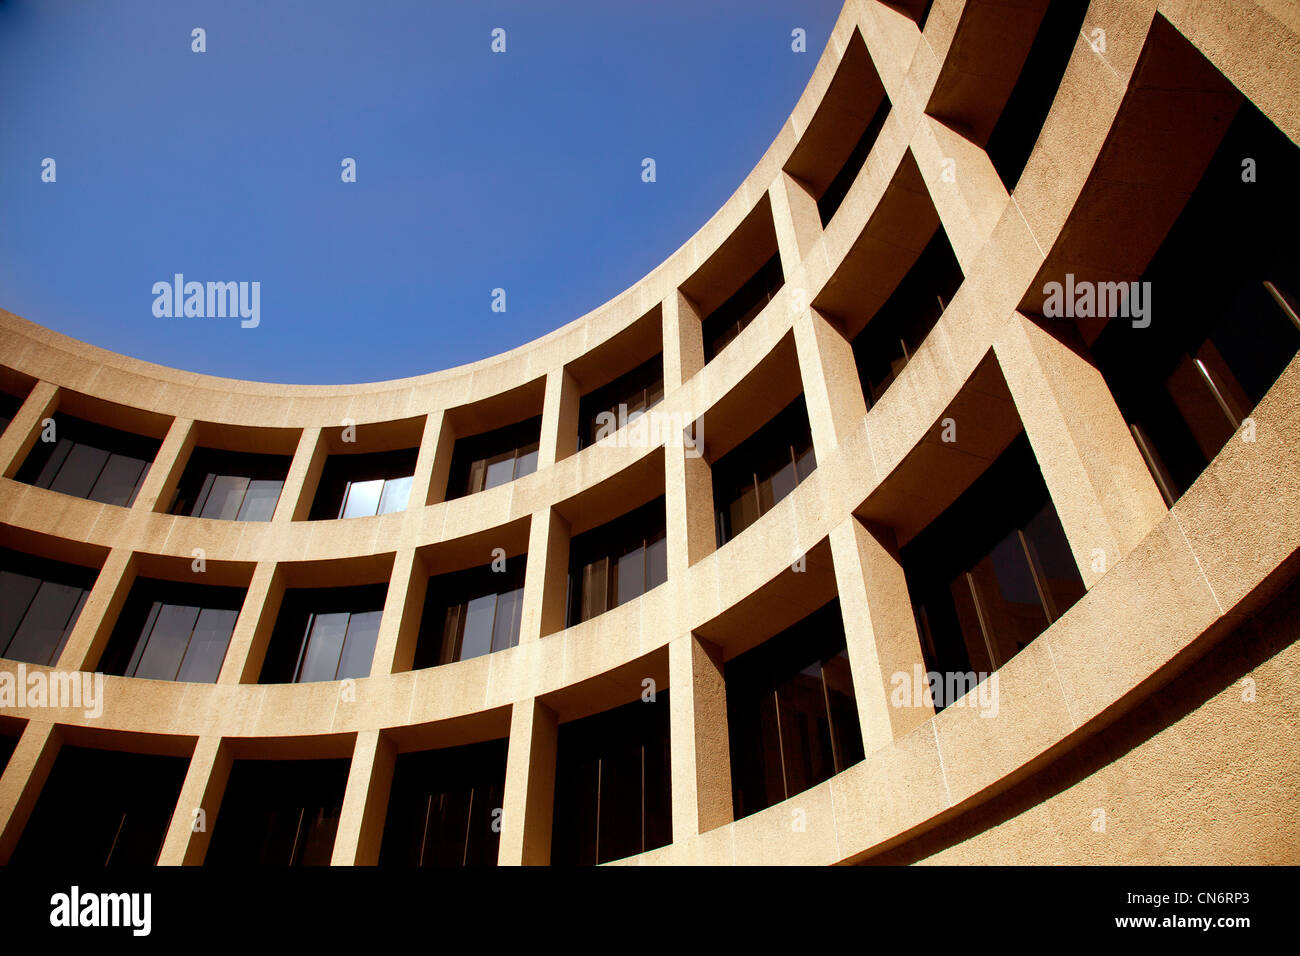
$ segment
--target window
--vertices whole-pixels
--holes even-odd
[[[17,480],[65,494],[120,506],[130,506],[139,490],[160,445],[157,440],[124,432],[56,413],[53,417],[55,441],[38,440],[17,474]]]
[[[843,165],[817,202],[820,219],[823,227],[827,227],[840,206],[864,164],[888,117],[891,107],[889,98],[885,95]]]
[[[387,590],[386,583],[340,588],[291,589],[286,592],[271,640],[260,678],[260,683],[300,683],[361,678],[369,676]]]
[[[0,393],[0,434],[2,434],[21,408],[22,400],[6,393]]]
[[[765,264],[730,297],[703,320],[702,328],[706,362],[710,361],[719,353],[755,318],[782,287],[784,279],[779,253],[774,253]]]
[[[1085,589],[1071,550],[1039,470],[1026,434],[1022,433],[948,509],[900,550],[928,670],[946,675],[973,671],[983,675],[1001,667],[1081,598]],[[936,709],[943,709],[951,700],[935,700]]]
[[[665,846],[672,841],[672,815],[668,691],[660,690],[653,701],[638,700],[605,712],[560,725],[558,732],[551,860],[553,865],[595,865]]]
[[[380,865],[423,866],[493,866],[498,861],[500,810],[503,806],[507,753],[506,740],[496,740],[466,746],[397,755],[379,860]]]
[[[1135,328],[1129,319],[1110,320],[1092,346],[1092,353],[1167,504],[1172,505],[1205,469],[1300,349],[1300,239],[1273,225],[1300,217],[1300,151],[1252,105],[1244,103],[1189,200],[1141,279],[1158,292],[1148,327]],[[1275,172],[1254,182],[1241,182],[1241,156]],[[1232,243],[1221,243],[1224,234],[1236,237]]]
[[[501,571],[495,571],[491,565],[433,577],[429,581],[413,667],[417,669],[460,661],[516,646],[519,640],[522,610],[526,555],[520,555],[506,560]]]
[[[418,448],[397,451],[330,456],[324,468],[310,515],[311,520],[336,519],[373,516],[401,511],[407,507],[418,453]]]
[[[213,683],[217,680],[245,595],[241,588],[183,584],[162,580],[136,579],[99,666],[105,673],[159,680]]]
[[[216,866],[329,866],[351,764],[347,759],[311,760],[242,760],[235,760],[213,829],[205,864]]]
[[[725,664],[734,814],[737,820],[802,792],[863,759],[864,752],[838,599],[834,600],[796,624]]]
[[[17,744],[17,738],[0,734],[0,774],[3,774],[5,768]]]
[[[291,462],[289,457],[284,456],[216,451],[211,449],[196,449],[182,475],[170,513],[197,517],[245,521],[270,521],[273,515]]]
[[[59,865],[80,868],[152,866],[156,863],[189,766],[187,758],[108,751],[66,745],[62,746],[11,858],[11,866],[48,866],[57,859]]]
[[[536,471],[540,439],[541,417],[537,416],[526,421],[493,431],[456,440],[450,468],[447,499],[462,497],[502,485]]]
[[[714,498],[717,542],[720,547],[753,523],[787,495],[817,467],[804,399],[800,396],[769,422],[713,465]]]
[[[662,358],[660,354],[617,379],[583,397],[580,402],[578,448],[583,448],[596,443],[601,438],[635,420],[663,399],[663,381]]]
[[[577,624],[635,598],[667,580],[665,500],[661,497],[609,523],[574,537],[570,544],[570,567],[567,617],[568,627]]]
[[[853,348],[863,392],[869,408],[878,402],[933,328],[961,285],[964,277],[941,225],[894,291],[853,341]]]
[[[52,667],[57,661],[69,637],[97,575],[95,570],[60,563],[0,548],[0,657]]]

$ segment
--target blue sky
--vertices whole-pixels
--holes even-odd
[[[776,136],[811,74],[839,11],[839,0],[706,0],[694,3],[563,2],[361,3],[226,0],[202,3],[125,0],[0,0],[0,307],[74,337],[146,360],[195,371],[261,381],[339,383],[390,379],[447,368],[512,348],[586,313],[632,284],[688,239],[737,187]],[[192,281],[260,281],[260,326],[245,330],[235,318],[155,318],[152,286],[179,272]],[[340,182],[342,158],[356,158],[357,182]],[[791,30],[807,30],[807,53],[791,51]],[[655,158],[657,182],[641,182],[642,158]],[[491,30],[506,29],[506,53],[491,52]],[[192,28],[206,30],[206,53],[191,52]],[[491,311],[494,288],[506,289],[506,313]],[[55,159],[56,182],[40,181],[45,157]]]

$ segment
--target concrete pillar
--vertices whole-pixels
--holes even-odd
[[[924,660],[905,578],[891,529],[876,527],[869,529],[852,516],[831,530],[830,541],[863,742],[866,754],[886,746],[934,715],[927,688],[919,706],[909,694],[907,706],[896,707],[891,704],[892,676],[901,672],[914,681],[918,664],[925,673]]]
[[[56,664],[58,669],[68,671],[94,671],[115,625],[122,607],[128,597],[137,575],[136,563],[131,549],[119,547],[111,550],[100,571]]]
[[[674,290],[665,300],[662,307],[664,348],[663,353],[664,387],[665,395],[681,385],[705,366],[702,327],[702,319],[692,301],[679,290]]]
[[[535,698],[514,702],[511,721],[498,863],[502,865],[549,865],[551,845],[558,723],[555,712]]]
[[[1100,372],[1090,362],[1075,329],[1062,325],[1058,335],[1017,313],[994,341],[994,352],[1023,423],[1084,582],[1088,588],[1138,544],[1167,513],[1164,501]]]
[[[158,866],[197,866],[203,863],[233,763],[232,755],[220,736],[203,736],[197,740],[174,812],[158,860]]]
[[[681,581],[689,566],[716,550],[716,539],[711,468],[702,455],[690,452],[679,441],[665,444],[665,500],[668,579]]]
[[[133,504],[134,508],[146,511],[166,512],[170,507],[178,485],[196,442],[194,423],[193,419],[174,419],[151,465],[139,492]]]
[[[0,779],[0,865],[8,864],[62,745],[62,734],[58,726],[52,722],[32,721],[28,722]],[[76,824],[69,821],[69,827]]]
[[[278,523],[306,519],[310,511],[327,454],[327,446],[320,427],[303,428],[272,521]]]
[[[722,649],[689,633],[672,640],[669,645],[670,697],[672,804],[674,842],[681,842],[733,821],[733,807],[725,683]]]
[[[58,405],[58,387],[50,382],[38,381],[33,387],[20,408],[0,438],[0,477],[13,478],[40,437],[43,421],[53,415]]]
[[[535,640],[564,629],[568,580],[569,545],[570,535],[568,522],[552,508],[532,513],[525,573],[524,604],[521,621],[520,644]]]
[[[538,470],[542,469],[575,453],[577,449],[578,411],[581,396],[577,381],[568,370],[562,368],[548,374],[546,382],[538,460]]]
[[[257,564],[236,622],[217,683],[222,684],[256,683],[263,665],[266,651],[285,591],[283,580],[274,561],[264,561]]]
[[[815,309],[806,309],[794,322],[795,343],[815,452],[819,460],[826,460],[835,447],[860,426],[867,412],[866,405],[851,344]]]
[[[345,795],[335,839],[331,861],[332,866],[377,865],[395,765],[396,751],[391,741],[378,730],[365,730],[357,734]]]
[[[371,668],[369,676],[378,676],[410,670],[413,662],[429,575],[428,570],[414,548],[400,548],[396,552]]]
[[[782,171],[769,189],[771,210],[783,271],[786,277],[791,276],[809,251],[822,235],[822,226],[816,200],[799,180]]]
[[[441,502],[445,499],[447,482],[455,438],[455,433],[444,410],[439,410],[429,414],[426,418],[417,458],[408,507],[414,509]]]

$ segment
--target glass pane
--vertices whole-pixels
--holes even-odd
[[[472,599],[467,603],[459,660],[467,660],[490,652],[492,648],[493,623],[496,604],[496,594],[489,594]]]
[[[816,469],[817,465],[816,458],[812,444],[810,441],[802,451],[796,450],[796,460],[797,480],[800,481],[804,480]]]
[[[641,595],[645,589],[645,552],[643,547],[639,547],[615,559],[614,566],[614,581],[615,607]]]
[[[376,479],[368,481],[349,482],[346,490],[344,503],[340,518],[347,518],[367,516],[374,516],[377,512],[378,504],[385,483],[383,479]]]
[[[12,659],[45,665],[53,664],[55,655],[62,642],[67,624],[75,611],[84,592],[79,588],[47,581],[41,583],[22,620],[5,655]]]
[[[646,563],[646,590],[651,589],[665,582],[667,578],[666,547],[666,535],[662,533],[648,543]]]
[[[760,484],[760,500],[763,505],[764,513],[790,493],[796,487],[797,482],[793,460],[787,460],[772,476],[770,482],[771,501],[762,501],[761,493],[764,486]]]
[[[586,565],[582,571],[581,596],[581,614],[580,621],[585,621],[607,610],[608,582],[607,576],[608,558],[602,558]]]
[[[312,615],[305,639],[306,645],[296,682],[330,681],[335,679],[348,625],[349,615],[346,611]]]
[[[780,719],[781,743],[787,794],[794,795],[834,775],[834,763],[831,748],[830,729],[821,677],[820,662],[815,662],[781,683],[776,690]]]
[[[444,621],[443,637],[438,664],[446,664],[457,660],[460,634],[460,626],[463,620],[463,605],[457,604],[448,607]]]
[[[1024,533],[1039,575],[1040,581],[1047,593],[1049,608],[1053,619],[1062,616],[1084,593],[1085,589],[1076,563],[1051,500],[1025,525]]]
[[[270,521],[273,515],[283,486],[283,480],[255,479],[250,481],[241,507],[236,519],[243,521]]]
[[[33,483],[38,487],[49,489],[51,488],[68,456],[75,446],[73,442],[64,438],[59,438]],[[34,453],[38,453],[39,449],[34,449]]]
[[[831,719],[831,725],[838,772],[863,759],[864,753],[849,660],[846,651],[841,651],[823,664],[822,673]]]
[[[486,460],[476,460],[470,465],[466,494],[473,494],[484,490],[484,483],[486,476],[487,463]]]
[[[42,583],[40,579],[5,570],[0,572],[0,656],[7,656],[6,651],[9,643],[27,611],[28,607]]]
[[[991,656],[989,645],[986,641],[979,611],[976,607],[967,573],[960,573],[950,582],[950,590],[953,610],[963,643],[970,668],[976,671],[989,672],[996,669],[998,665]],[[934,701],[936,708],[946,707],[953,702],[946,699]],[[952,654],[948,662],[962,663],[958,655]],[[937,605],[933,610],[938,613]]]
[[[132,503],[136,490],[148,463],[139,459],[113,454],[109,458],[89,496],[93,500],[115,505],[128,506]]]
[[[232,520],[237,517],[249,486],[249,479],[241,476],[215,475],[200,517],[227,520]]]
[[[378,509],[378,514],[384,514],[403,511],[407,507],[413,479],[413,475],[401,478],[389,479],[385,481]]]
[[[486,469],[485,490],[507,483],[514,479],[515,455],[513,451],[487,459]]]
[[[497,596],[491,651],[507,650],[518,642],[518,628],[522,599],[522,588],[504,592]]]
[[[1014,532],[1001,540],[994,548],[971,572],[996,660],[995,666],[1002,666],[1046,628],[1048,621],[1018,534]]]
[[[369,676],[372,664],[382,614],[382,610],[352,613],[348,625],[341,661],[338,668],[337,679],[360,678]]]
[[[239,612],[231,609],[204,608],[199,613],[191,640],[180,667],[176,679],[180,681],[215,683],[219,674]]]
[[[731,534],[733,538],[755,522],[760,515],[758,490],[755,485],[751,483],[742,490],[739,497],[730,503],[728,514]]]
[[[84,498],[88,497],[109,457],[109,452],[83,445],[73,445],[68,453],[67,457],[50,486],[51,490]]]
[[[519,450],[514,475],[516,479],[535,472],[537,468],[538,452],[538,443],[532,443],[531,445],[525,446]]]
[[[196,623],[200,608],[165,604],[160,607],[151,631],[142,634],[141,639],[146,642],[140,658],[133,671],[126,676],[170,681],[175,679]]]

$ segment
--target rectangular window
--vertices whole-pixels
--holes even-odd
[[[587,394],[580,399],[578,449],[583,448],[596,443],[601,438],[634,421],[663,399],[663,381],[662,358],[660,354],[615,380]]]
[[[787,495],[817,467],[804,398],[800,396],[752,435],[712,465],[717,543],[719,547],[736,536]]]
[[[59,866],[82,868],[151,866],[156,863],[190,763],[187,758],[109,751],[66,745],[62,746],[11,858],[12,866],[47,867],[56,860]]]
[[[668,845],[672,839],[672,812],[668,691],[660,690],[653,701],[638,700],[606,712],[562,724],[558,731],[551,861],[554,865],[596,865]]]
[[[779,253],[775,253],[740,288],[703,320],[702,328],[706,362],[710,361],[748,325],[780,290],[784,282],[784,277]]]
[[[134,582],[99,666],[105,673],[158,680],[213,683],[217,680],[246,592],[242,588],[184,584],[169,581],[140,578]]]
[[[666,547],[666,516],[664,499],[660,497],[636,510],[599,527],[575,536],[570,543],[569,597],[567,614],[568,626],[572,626],[637,597],[667,580]]]
[[[503,804],[508,741],[495,740],[466,746],[397,755],[379,860],[380,865],[419,866],[493,866],[498,862],[500,815]]]
[[[330,456],[326,461],[309,516],[310,520],[322,520],[372,516],[401,511],[407,507],[418,452],[415,448],[396,451]]]
[[[95,570],[48,560],[0,548],[0,657],[52,667],[58,660],[97,576]]]
[[[484,491],[536,472],[540,439],[541,415],[525,421],[489,432],[458,439],[454,446],[449,475],[447,496],[448,500]]]
[[[194,451],[178,484],[170,514],[227,520],[252,521],[269,521],[272,517],[291,463],[291,458],[285,456],[230,452],[201,448]]]
[[[807,790],[863,759],[864,752],[838,599],[834,600],[801,621],[725,664],[734,813],[737,820]]]
[[[295,760],[234,760],[204,864],[218,866],[326,866],[330,863],[350,767],[349,759]]]
[[[286,591],[267,652],[259,683],[300,683],[361,678],[369,676],[387,589],[387,583],[351,587],[290,589]]]
[[[16,476],[16,480],[61,493],[129,508],[141,486],[160,445],[159,441],[56,413],[53,417],[53,441],[37,440]]]
[[[504,562],[499,572],[491,565],[433,577],[429,580],[413,667],[417,669],[460,661],[513,647],[518,643],[521,623],[526,555],[519,555]]]

